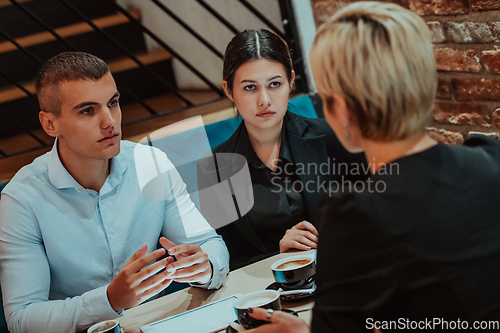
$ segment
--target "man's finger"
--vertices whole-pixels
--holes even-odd
[[[147,251],[147,244],[143,244],[140,249],[135,253],[134,254],[127,262],[124,266],[124,267],[132,263],[144,255]]]
[[[177,258],[178,260],[168,265],[167,266],[167,270],[173,271],[192,266],[196,264],[200,264],[204,262],[209,262],[208,257],[205,252],[199,252],[192,255],[181,258],[181,259]]]
[[[140,294],[147,290],[153,289],[156,286],[162,283],[163,281],[168,280],[173,280],[172,275],[170,272],[164,271],[148,279],[141,282],[141,283],[135,290],[137,294]]]
[[[138,280],[141,281],[145,280],[154,275],[163,269],[165,269],[168,263],[167,258],[165,258],[160,261],[154,263],[148,266],[141,270],[137,277]]]
[[[197,252],[201,251],[201,249],[198,245],[188,244],[182,244],[168,249],[168,253],[171,255],[175,255],[176,257],[179,255],[184,254],[188,256],[195,254]]]
[[[164,237],[161,237],[159,240],[160,244],[168,251],[168,250],[177,246],[177,245],[168,239]]]
[[[165,279],[160,283],[151,288],[144,291],[141,295],[141,299],[140,303],[141,303],[153,296],[159,293],[165,289],[171,284],[173,280],[171,279]]]
[[[198,282],[204,280],[204,281],[208,281],[210,280],[209,273],[207,272],[202,272],[200,273],[188,276],[176,278],[177,277],[173,277],[174,279],[174,281],[181,283],[187,283]]]
[[[182,278],[192,276],[200,273],[207,272],[209,271],[210,265],[207,261],[206,263],[199,264],[195,264],[186,268],[182,269],[176,270],[172,276],[174,278]]]
[[[130,264],[127,268],[128,269],[135,273],[139,272],[141,270],[153,261],[160,258],[161,257],[165,254],[165,249],[161,248],[141,257]]]

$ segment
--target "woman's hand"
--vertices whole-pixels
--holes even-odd
[[[280,241],[279,245],[281,253],[285,252],[291,249],[306,250],[316,249],[318,240],[318,232],[314,225],[307,221],[302,221],[294,226],[290,229],[288,229],[283,237]]]
[[[310,328],[303,319],[285,312],[279,311],[274,311],[271,316],[270,320],[270,324],[263,325],[255,329],[249,330],[246,332],[253,333],[266,333],[270,332],[287,333],[310,333]],[[250,316],[256,319],[267,321],[267,317],[268,313],[266,309],[258,308],[252,308],[248,310]]]

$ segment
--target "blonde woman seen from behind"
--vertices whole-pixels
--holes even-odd
[[[324,104],[325,117],[345,148],[352,152],[364,151],[372,173],[364,185],[344,193],[331,193],[320,202],[320,218],[315,301],[311,328],[298,318],[281,313],[270,316],[271,324],[260,327],[255,332],[353,332],[422,329],[441,330],[460,329],[495,331],[500,329],[500,288],[497,282],[500,277],[500,228],[497,211],[500,202],[500,147],[496,141],[483,137],[471,137],[461,146],[449,146],[436,142],[428,136],[425,128],[431,115],[436,87],[436,69],[430,33],[426,23],[417,15],[395,4],[362,1],[342,8],[319,28],[311,52],[311,60],[315,81]],[[262,309],[254,309],[253,316],[265,318]]]

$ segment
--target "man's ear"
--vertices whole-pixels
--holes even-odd
[[[234,102],[233,97],[231,92],[228,88],[227,82],[228,81],[224,80],[222,82],[223,91],[224,90],[227,97],[233,102]]]
[[[42,126],[44,130],[48,135],[52,137],[56,137],[59,136],[59,133],[56,122],[57,121],[57,117],[54,113],[44,111],[40,111],[39,114],[39,119]]]

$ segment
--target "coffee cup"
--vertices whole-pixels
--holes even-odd
[[[267,323],[267,322],[255,319],[251,317],[248,313],[248,308],[254,308],[258,307],[266,309],[281,310],[281,305],[280,296],[279,292],[272,290],[261,290],[263,291],[258,291],[247,294],[244,296],[237,299],[233,304],[237,315],[238,321],[242,326],[246,329],[254,328]]]
[[[90,333],[120,333],[121,331],[120,325],[119,325],[118,321],[114,320],[108,320],[106,321],[100,322],[90,327],[87,332]]]
[[[290,257],[276,261],[271,266],[274,278],[277,282],[285,287],[290,287],[290,289],[297,288],[302,288],[305,281],[311,281],[316,273],[316,264],[314,259],[306,255],[298,255],[296,256]]]

